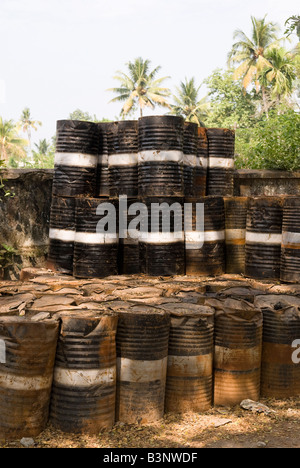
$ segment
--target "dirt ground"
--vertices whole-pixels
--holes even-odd
[[[162,420],[154,424],[144,426],[116,424],[112,430],[103,432],[96,436],[66,434],[54,429],[49,425],[35,440],[34,448],[182,448],[300,448],[300,398],[282,401],[261,399],[260,401],[276,412],[269,415],[263,414],[257,414],[244,410],[238,406],[234,408],[214,408],[207,412],[202,414],[191,413],[182,415],[174,414],[169,414]],[[19,440],[6,443],[0,443],[0,448],[23,448]]]

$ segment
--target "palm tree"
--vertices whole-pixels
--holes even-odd
[[[35,166],[43,168],[50,168],[54,167],[54,159],[55,151],[53,145],[45,139],[41,139],[43,140],[39,140],[39,142],[34,144],[35,148],[33,151],[33,154]]]
[[[197,87],[195,84],[195,80],[194,77],[189,80],[185,77],[185,82],[180,82],[180,86],[176,88],[177,95],[172,95],[176,105],[172,105],[172,109],[171,114],[176,115],[182,116],[189,122],[195,122],[200,126],[204,126],[203,121],[207,116],[210,108],[210,104],[211,103],[207,102],[207,97],[199,99],[199,92],[201,85]]]
[[[259,78],[260,84],[266,87],[271,84],[272,88],[271,95],[272,99],[278,104],[281,102],[281,98],[287,98],[293,93],[293,83],[296,78],[295,65],[292,55],[283,48],[273,48],[268,50],[266,54],[266,58],[269,64],[264,67],[260,73]]]
[[[169,77],[155,78],[160,70],[161,66],[158,66],[151,71],[149,70],[151,62],[138,57],[133,62],[129,62],[126,64],[128,68],[128,74],[118,71],[114,78],[120,82],[120,87],[115,88],[111,88],[107,91],[112,91],[118,95],[109,102],[115,102],[119,101],[124,103],[120,114],[123,116],[135,110],[138,105],[140,109],[140,116],[143,117],[143,108],[148,107],[154,109],[156,105],[169,108],[171,108],[166,99],[170,94],[170,90],[167,88],[161,87],[162,82]]]
[[[7,120],[9,121],[4,120],[0,116],[0,156],[3,161],[8,161],[10,155],[15,155],[18,157],[26,157],[26,153],[23,147],[28,144],[27,140],[20,138],[17,132],[17,128],[13,120]]]
[[[229,66],[234,66],[235,64],[239,64],[234,73],[234,80],[243,77],[243,85],[244,89],[248,88],[252,81],[255,80],[256,91],[258,92],[260,88],[259,78],[259,74],[264,67],[269,65],[265,55],[268,50],[278,44],[279,40],[277,36],[278,26],[271,22],[266,22],[266,16],[260,20],[254,17],[251,17],[252,27],[251,39],[241,30],[236,30],[234,33],[234,39],[238,40],[233,44],[232,49],[228,56],[228,62]],[[267,115],[268,111],[267,96],[265,87],[261,86],[264,110]]]
[[[30,158],[32,154],[31,145],[31,129],[37,130],[37,126],[41,126],[42,124],[41,122],[36,120],[32,120],[31,114],[29,108],[24,108],[21,115],[20,122],[19,122],[23,132],[27,133],[29,145],[29,148]]]

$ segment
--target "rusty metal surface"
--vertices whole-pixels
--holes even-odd
[[[298,283],[300,282],[300,196],[296,197],[286,197],[284,201],[283,212],[283,225],[282,229],[283,233],[281,255],[281,280],[285,282]]]
[[[214,309],[209,307],[191,304],[176,304],[163,304],[160,306],[170,313],[170,331],[166,388],[165,411],[170,412],[182,413],[191,411],[198,412],[204,411],[210,408],[212,404],[213,361],[214,343]]]
[[[219,300],[213,299],[209,299],[204,303],[215,308],[215,339],[214,362],[214,405],[235,405],[246,399],[258,400],[260,396],[260,380],[263,322],[262,311],[247,301],[231,299]]]
[[[55,356],[59,326],[58,320],[46,320],[38,322],[22,317],[2,317],[0,321],[0,341],[5,343],[5,353],[0,365],[0,439],[20,439],[24,437],[34,437],[44,430],[48,419],[49,406]]]
[[[249,199],[249,205],[247,218],[245,260],[245,275],[257,279],[270,279],[274,280],[280,278],[281,244],[283,208],[283,197],[256,197]]]
[[[54,426],[65,432],[98,434],[101,429],[110,429],[115,421],[116,367],[116,333],[118,317],[116,313],[99,308],[98,311],[84,311],[68,312],[56,315],[61,319],[61,329],[58,342],[54,374],[50,412],[50,420]]]
[[[99,144],[98,153],[99,155],[97,171],[97,185],[96,192],[97,196],[104,197],[109,197],[109,180],[108,157],[108,148],[107,129],[109,122],[97,122],[99,138]]]
[[[245,252],[246,232],[246,228],[248,204],[248,197],[224,197],[225,213],[225,231],[226,253],[226,273],[231,274],[245,274]]]
[[[292,345],[295,340],[299,340],[300,334],[300,298],[291,296],[273,295],[257,296],[254,304],[262,309],[264,320],[262,361],[261,390],[262,396],[274,398],[288,398],[300,395],[300,368],[299,364],[293,362],[292,355],[295,350]]]
[[[164,413],[164,406],[169,334],[170,322],[169,314],[154,307],[146,306],[135,306],[127,309],[118,311],[119,317],[117,336],[117,348],[118,366],[117,389],[116,420],[126,423],[148,423],[156,421],[162,418]]]

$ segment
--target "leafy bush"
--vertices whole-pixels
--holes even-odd
[[[274,113],[270,115],[269,119],[258,123],[257,126],[251,129],[238,129],[236,133],[236,167],[247,169],[273,169],[291,171],[300,170],[300,114],[290,110],[283,114],[279,114]]]

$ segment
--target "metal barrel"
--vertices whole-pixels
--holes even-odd
[[[52,196],[50,215],[49,242],[49,249],[47,259],[47,266],[54,270],[69,274],[73,272],[73,256],[75,233],[75,198],[65,198]]]
[[[200,161],[197,154],[198,146],[198,126],[196,123],[188,122],[184,122],[183,143],[183,172],[184,192],[184,196],[189,197],[195,196],[197,185],[196,170],[199,166]]]
[[[165,116],[152,116],[140,118],[138,122],[139,136],[138,171],[138,176],[139,180],[138,187],[139,197],[161,196],[163,193],[166,197],[170,196],[179,197],[184,197],[183,170],[183,137],[184,121],[181,117],[164,115]]]
[[[207,132],[206,128],[198,127],[198,134],[197,157],[195,175],[194,197],[201,197],[206,196],[207,182],[208,158],[208,143]]]
[[[225,213],[225,231],[226,253],[226,273],[231,274],[245,274],[245,254],[246,232],[247,215],[248,205],[248,197],[224,197]]]
[[[145,274],[152,276],[162,276],[181,275],[185,273],[185,259],[184,244],[183,221],[183,198],[175,197],[147,197],[140,200],[144,205],[145,209],[141,214],[141,222],[139,243],[140,257],[140,271]]]
[[[54,166],[54,175],[52,189],[53,196],[70,197],[74,197],[87,196],[94,197],[96,193],[97,172],[99,145],[99,135],[97,123],[69,120],[61,120],[57,122],[57,132],[56,149]]]
[[[91,311],[86,310],[74,312],[70,311],[59,314],[61,325],[61,329],[58,341],[54,374],[50,412],[50,422],[57,428],[65,432],[98,434],[101,429],[111,429],[115,421],[116,377],[116,335],[118,316],[115,312],[109,312],[105,310]]]
[[[74,246],[73,273],[75,277],[83,278],[102,277],[118,274],[118,204],[116,200],[107,200],[92,198],[78,198],[76,201],[76,228]]]
[[[234,192],[234,158],[235,138],[235,134],[234,130],[223,128],[208,128],[207,131],[209,155],[208,168],[208,178],[207,191],[208,195],[233,196]]]
[[[249,199],[249,204],[247,218],[245,255],[245,272],[246,276],[258,279],[279,279],[280,275],[282,228],[283,209],[281,197],[255,197]]]
[[[185,226],[185,247],[186,269],[186,274],[190,275],[207,276],[216,276],[225,273],[225,222],[224,201],[222,197],[208,196],[185,200],[185,213],[192,211],[190,226]],[[204,211],[204,218],[201,217],[201,206]],[[188,203],[190,208],[187,207]]]
[[[117,198],[121,195],[125,195],[129,197],[137,197],[138,193],[138,125],[137,121],[132,120],[128,121],[118,121],[109,123],[107,127],[108,147],[108,156],[110,195],[111,198]]]
[[[170,319],[169,314],[163,310],[148,306],[140,305],[118,311],[119,317],[117,333],[117,391],[116,420],[126,423],[149,423],[154,422],[162,418],[164,414],[165,389],[166,381]]]
[[[168,360],[166,388],[165,411],[179,413],[190,412],[199,412],[207,410],[212,406],[213,366],[214,340],[214,309],[204,306],[186,303],[172,303],[159,306],[170,313],[170,328]]]
[[[264,295],[266,296],[256,296],[254,304],[258,307],[262,309],[264,321],[262,355],[261,388],[261,395],[268,398],[277,398],[281,399],[285,398],[298,397],[300,393],[300,376],[299,353],[296,348],[300,346],[300,297],[284,295]]]
[[[296,197],[286,197],[284,201],[283,210],[282,244],[281,253],[281,280],[285,282],[299,283],[300,279],[300,196]]]
[[[260,381],[262,342],[263,321],[262,312],[252,304],[243,300],[229,299],[224,300],[210,299],[204,303],[215,309],[215,339],[214,362],[214,404],[217,406],[233,406],[238,404],[245,399],[251,399],[257,402],[260,396]]]
[[[119,251],[119,274],[137,274],[140,272],[139,251],[139,235],[138,226],[132,226],[137,215],[138,203],[138,199],[129,199],[125,202],[120,197],[119,206],[119,224],[120,228]],[[124,228],[124,232],[121,237],[121,229]],[[135,234],[131,233],[131,229],[135,229]]]
[[[109,181],[108,155],[108,147],[107,128],[110,122],[100,122],[97,124],[98,128],[99,140],[98,153],[97,176],[97,185],[96,192],[97,196],[102,197],[109,197],[110,192]]]
[[[11,440],[38,436],[45,428],[48,421],[49,407],[55,357],[59,327],[59,322],[55,320],[32,321],[23,317],[0,317],[0,341],[2,349],[0,363],[0,439]]]

